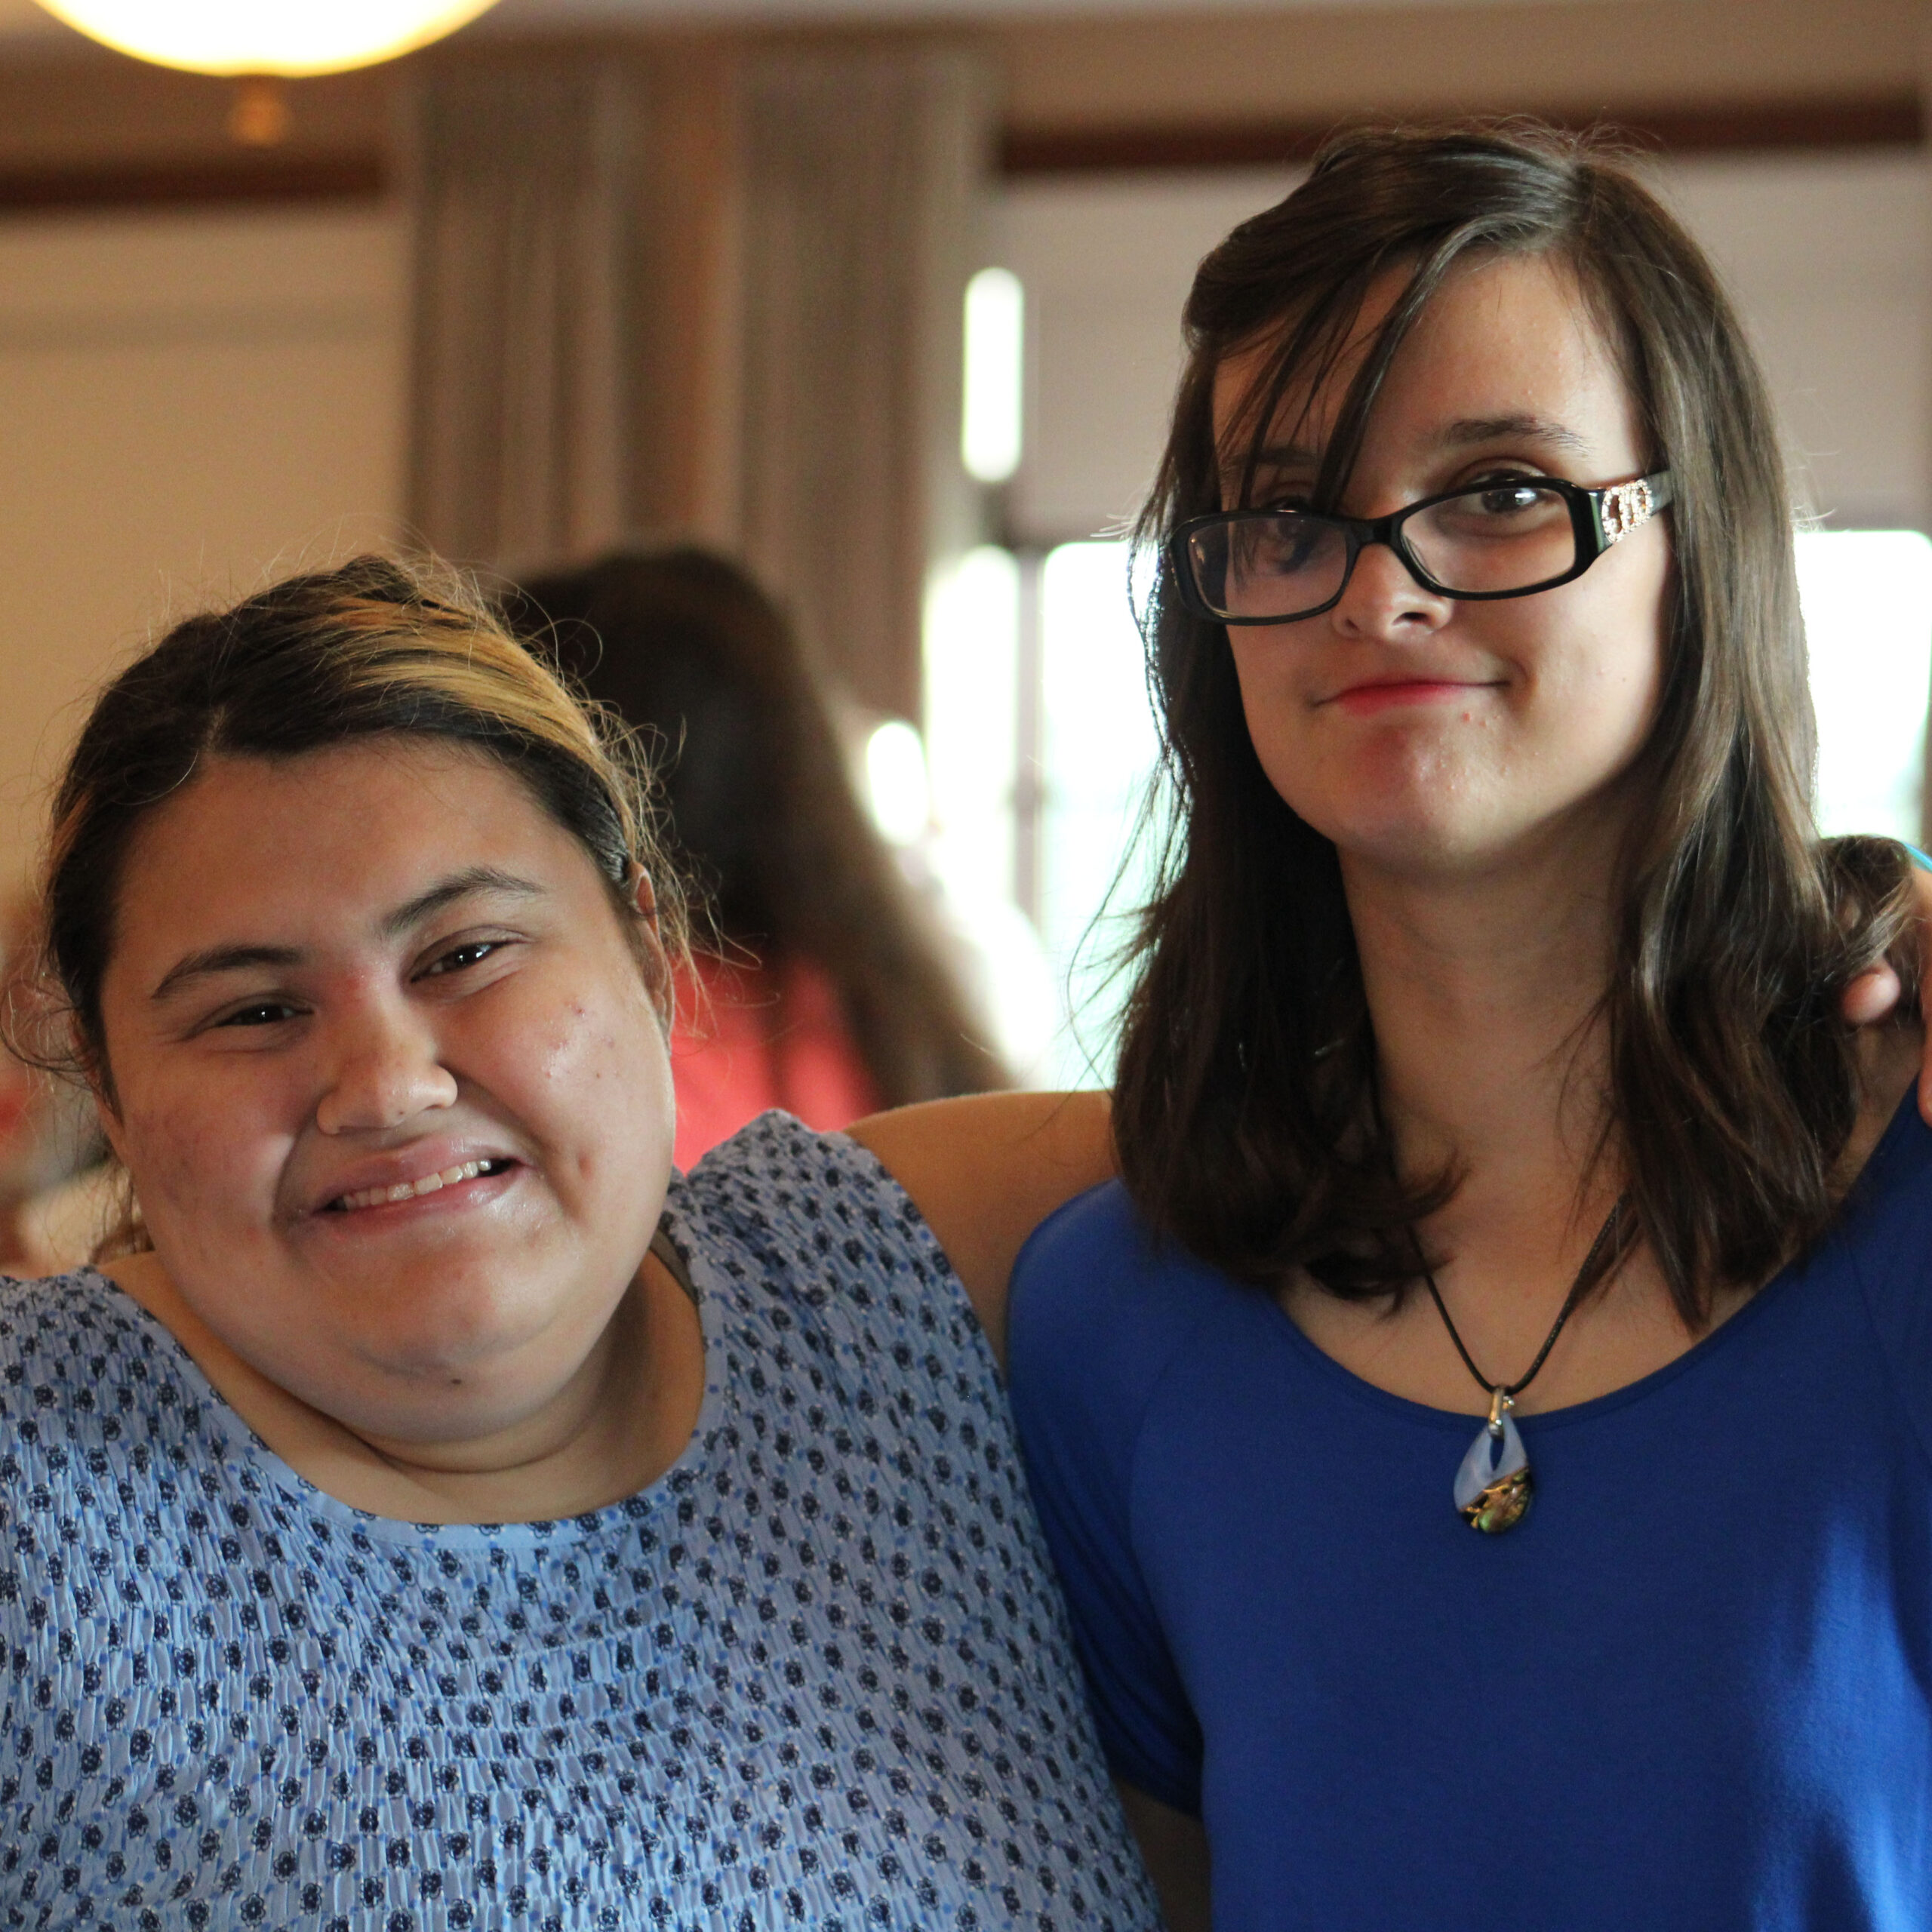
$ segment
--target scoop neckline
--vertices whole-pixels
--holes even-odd
[[[1766,1307],[1783,1303],[1828,1245],[1838,1239],[1850,1217],[1863,1211],[1882,1185],[1912,1122],[1918,1119],[1916,1080],[1910,1084],[1823,1235],[1812,1247],[1784,1265],[1731,1315],[1669,1361],[1625,1384],[1583,1401],[1518,1417],[1518,1426],[1536,1430],[1585,1424],[1619,1409],[1649,1398],[1672,1383],[1702,1367],[1736,1333],[1748,1333]],[[1444,1410],[1382,1388],[1336,1360],[1313,1342],[1271,1295],[1265,1297],[1268,1315],[1314,1365],[1353,1398],[1438,1430],[1463,1433],[1482,1420],[1478,1412]]]
[[[77,1272],[174,1354],[191,1392],[202,1400],[227,1443],[286,1503],[350,1531],[384,1543],[457,1548],[554,1548],[578,1542],[620,1524],[627,1528],[672,1506],[704,1467],[728,1396],[724,1381],[724,1285],[702,1253],[686,1215],[674,1201],[684,1177],[673,1172],[673,1200],[666,1204],[659,1231],[675,1243],[688,1272],[688,1288],[697,1306],[704,1352],[704,1392],[691,1434],[676,1460],[649,1484],[628,1495],[574,1515],[500,1522],[420,1522],[366,1511],[346,1503],[305,1477],[257,1435],[214,1385],[174,1332],[112,1279],[91,1263]]]

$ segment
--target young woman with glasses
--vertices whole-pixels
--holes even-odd
[[[1479,130],[1346,137],[1284,202],[1241,226],[1203,262],[1186,312],[1189,359],[1143,536],[1165,565],[1146,624],[1175,827],[1142,932],[1113,1106],[1121,1178],[1061,1211],[1020,1257],[1009,1308],[1011,1386],[1036,1494],[1069,1596],[1104,1737],[1176,1925],[1233,1929],[1563,1925],[1906,1928],[1932,1918],[1932,1138],[1906,1095],[1921,1049],[1912,1026],[1853,1035],[1836,1002],[1899,937],[1910,890],[1903,851],[1875,840],[1820,851],[1808,810],[1814,741],[1783,460],[1762,378],[1709,264],[1626,166],[1555,136]]]

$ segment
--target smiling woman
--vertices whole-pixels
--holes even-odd
[[[1096,1125],[1032,1098],[966,1104],[983,1149],[1029,1148],[1037,1178],[957,1274],[907,1196],[863,1147],[772,1115],[677,1178],[664,1003],[681,921],[626,748],[460,590],[368,558],[180,626],[100,695],[60,789],[47,890],[49,964],[66,998],[72,1052],[138,1200],[137,1232],[106,1270],[13,1287],[0,1304],[0,1918],[43,1925],[650,1926],[1085,1924],[1147,1932],[1155,1915],[1097,1753],[986,1343],[974,1320],[1026,1226],[1097,1168]]]
[[[1815,1932],[1932,1923],[1932,1135],[1904,1097],[1919,1048],[1908,1026],[1855,1040],[1838,998],[1900,934],[1906,855],[1878,840],[1821,844],[1807,803],[1814,743],[1782,458],[1762,378],[1710,265],[1616,154],[1534,128],[1477,126],[1338,137],[1296,192],[1238,229],[1202,261],[1184,318],[1189,356],[1142,541],[1160,567],[1145,626],[1174,832],[1140,938],[1115,1101],[1122,1178],[1058,1214],[1020,1260],[1011,1311],[1014,1406],[1113,1762],[1177,1925],[1238,1928],[1690,1925]]]

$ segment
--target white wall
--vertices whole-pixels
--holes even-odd
[[[1043,547],[1100,534],[1134,513],[1158,461],[1180,360],[1179,315],[1199,260],[1236,222],[1281,198],[1298,176],[1274,171],[1044,178],[1014,183],[999,198],[992,226],[991,248],[997,259],[1017,273],[1026,291],[1027,343],[1025,445],[1021,467],[1008,488],[1008,515],[1015,540]]]
[[[386,213],[358,210],[105,218],[20,217],[0,223],[0,878],[26,865],[40,824],[42,793],[78,721],[77,700],[106,666],[168,620],[254,584],[265,573],[358,548],[392,528],[400,502],[406,291],[400,223]]]
[[[1869,155],[1699,160],[1659,169],[1660,185],[1721,266],[1764,360],[1794,454],[1795,479],[1806,506],[1839,528],[1932,527],[1932,398],[1926,377],[1932,307],[1932,174],[1919,156],[1881,152]]]

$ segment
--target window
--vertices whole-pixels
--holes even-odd
[[[1820,733],[1815,807],[1820,829],[1828,835],[1855,832],[1885,834],[1916,843],[1921,838],[1922,789],[1928,694],[1932,694],[1932,540],[1916,531],[1801,531],[1797,539],[1797,564],[1810,657],[1810,681]]]

